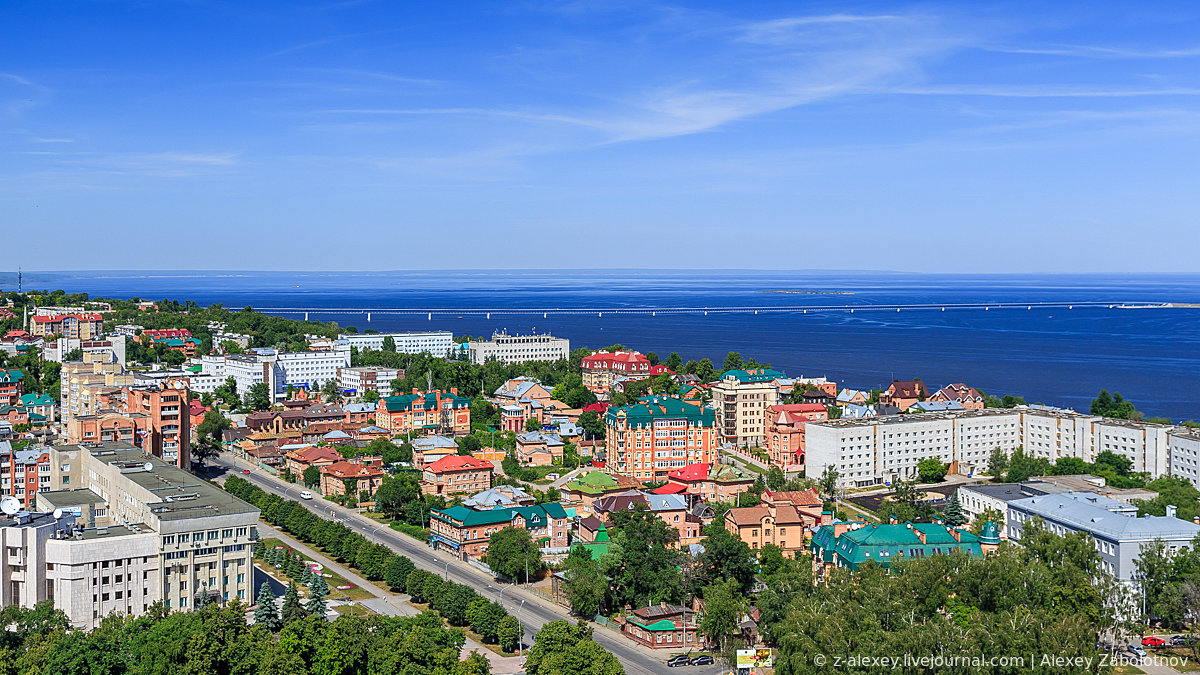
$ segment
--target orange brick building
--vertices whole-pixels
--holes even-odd
[[[800,404],[780,404],[769,406],[766,412],[767,421],[764,448],[770,457],[772,463],[786,471],[798,471],[804,468],[805,426],[806,421],[829,419],[827,409],[824,405],[816,403],[802,403]]]
[[[609,470],[615,473],[647,481],[666,480],[670,472],[695,463],[712,463],[717,457],[716,415],[713,411],[675,397],[651,396],[642,399],[639,404],[620,408],[609,408],[606,414],[605,452]]]
[[[45,337],[55,335],[61,335],[65,337],[83,340],[91,340],[101,335],[103,318],[100,314],[91,313],[87,314],[74,314],[43,316],[35,316],[30,318],[30,331],[32,335]]]
[[[320,491],[324,496],[339,495],[346,495],[348,487],[351,491],[351,496],[357,498],[362,492],[372,497],[383,480],[382,457],[376,456],[359,456],[350,460],[334,462],[321,468]]]
[[[437,390],[427,393],[414,389],[412,393],[381,398],[377,403],[375,424],[393,434],[414,433],[434,433],[446,435],[465,435],[470,433],[470,399],[457,395],[457,389],[453,388],[448,392]]]
[[[425,468],[421,485],[422,494],[441,495],[469,494],[485,490],[491,487],[495,466],[490,462],[469,456],[449,455],[438,460]]]

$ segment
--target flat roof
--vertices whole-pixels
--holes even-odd
[[[69,490],[45,491],[39,491],[37,499],[46,501],[48,505],[56,507],[89,505],[104,502],[103,498],[89,489],[67,489]]]

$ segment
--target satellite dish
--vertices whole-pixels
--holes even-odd
[[[6,515],[15,515],[20,509],[20,502],[14,497],[10,495],[0,499],[0,512]]]
[[[143,466],[144,470],[148,472],[153,470],[153,466],[154,466],[152,462],[146,462]]]
[[[53,513],[53,516],[56,520],[61,519],[63,514],[62,509],[58,508],[56,508]]]

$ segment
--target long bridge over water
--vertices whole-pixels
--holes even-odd
[[[434,318],[493,317],[537,317],[548,318],[552,316],[630,316],[737,314],[803,314],[823,312],[855,313],[860,312],[880,312],[974,310],[982,311],[1003,310],[1064,309],[1069,310],[1088,308],[1117,309],[1137,309],[1191,307],[1198,306],[1161,302],[1113,302],[1109,301],[1041,302],[876,304],[771,305],[751,306],[579,307],[406,308],[346,308],[253,306],[254,311],[275,315],[302,315],[307,321],[310,314],[348,316],[364,316],[369,323],[374,315],[393,316],[426,316],[430,321]]]

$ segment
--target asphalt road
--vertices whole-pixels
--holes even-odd
[[[371,541],[384,544],[398,553],[409,557],[417,567],[436,573],[455,582],[472,587],[478,592],[496,597],[510,613],[519,618],[525,630],[525,644],[530,646],[534,634],[545,624],[557,620],[578,621],[567,610],[515,585],[504,585],[482,571],[355,512],[325,500],[300,500],[299,495],[301,489],[226,453],[207,461],[210,477],[218,478],[226,474],[239,475],[267,491],[299,502],[318,515],[342,522]],[[628,675],[650,675],[665,672],[667,668],[665,662],[675,652],[666,650],[661,655],[637,645],[606,628],[591,624],[594,629],[594,639],[618,658]],[[717,665],[679,668],[681,674],[716,675],[727,670]],[[252,469],[248,475],[242,472],[247,468]]]

